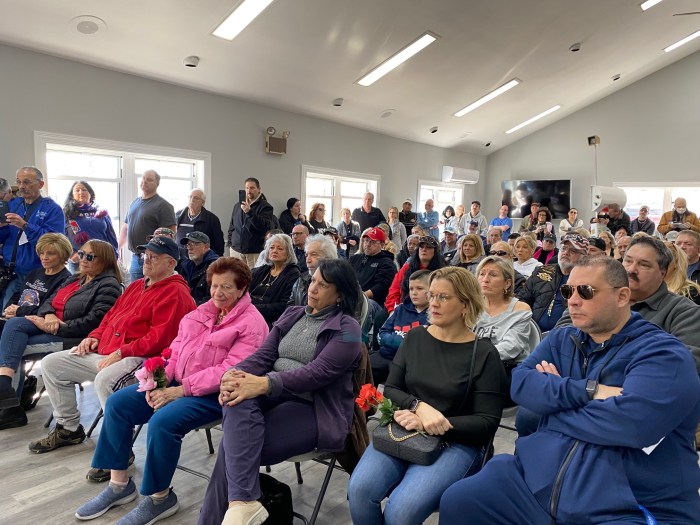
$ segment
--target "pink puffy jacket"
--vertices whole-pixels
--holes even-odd
[[[218,391],[222,375],[230,368],[234,366],[257,350],[269,333],[267,323],[250,300],[250,296],[246,292],[219,325],[215,326],[215,321],[219,311],[210,300],[182,318],[176,338],[171,344],[172,355],[166,367],[166,373],[169,381],[175,380],[182,385],[186,396],[204,396]]]

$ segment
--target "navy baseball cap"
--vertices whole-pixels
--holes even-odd
[[[179,250],[177,245],[174,240],[167,237],[155,236],[146,244],[137,247],[137,253],[143,253],[146,249],[158,254],[165,254],[176,260],[179,260]]]

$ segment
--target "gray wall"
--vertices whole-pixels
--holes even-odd
[[[588,146],[586,138],[594,134],[600,136],[601,144],[598,148],[598,185],[610,186],[615,183],[656,182],[663,184],[700,181],[700,51],[655,73],[487,157],[486,198],[489,216],[494,213],[500,200],[502,180],[517,179],[571,179],[573,183],[573,201],[582,219],[590,217],[590,186],[594,184],[594,148]]]
[[[408,196],[416,196],[418,179],[439,180],[442,164],[485,170],[485,158],[462,152],[424,145],[234,99],[197,91],[11,47],[0,45],[0,166],[3,176],[12,180],[18,166],[34,163],[33,131],[37,130],[103,139],[212,152],[212,188],[207,188],[210,209],[219,215],[225,228],[238,190],[247,176],[259,177],[264,191],[278,215],[289,196],[301,196],[301,164],[381,175],[381,207],[385,209]],[[267,155],[264,151],[264,129],[270,125],[291,131],[286,156]],[[465,199],[482,198],[484,185],[466,186]]]

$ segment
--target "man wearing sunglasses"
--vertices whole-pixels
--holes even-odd
[[[558,263],[550,264],[537,268],[527,280],[524,287],[517,292],[519,299],[529,304],[532,308],[533,318],[538,324],[542,332],[547,332],[553,328],[564,312],[566,305],[560,289],[561,285],[566,284],[571,271],[581,258],[586,255],[588,247],[588,239],[577,233],[568,233],[562,239],[562,244],[558,256]]]
[[[700,382],[689,353],[680,341],[629,309],[633,294],[625,267],[611,257],[586,257],[572,270],[567,284],[563,286],[574,326],[552,331],[526,360],[512,372],[512,400],[543,417],[535,435],[519,439],[517,455],[499,455],[488,462],[482,471],[453,485],[441,498],[440,519],[452,524],[491,525],[518,523],[545,525],[552,523],[591,524],[696,523],[700,512],[700,468],[691,442],[700,413]]]

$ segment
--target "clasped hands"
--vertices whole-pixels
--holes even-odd
[[[610,397],[614,397],[622,395],[623,388],[619,387],[608,386],[599,383],[598,388],[593,398],[595,400],[604,400]],[[560,376],[560,375],[555,365],[544,360],[536,366],[537,371],[541,373],[548,373],[552,375]]]
[[[222,376],[220,388],[219,403],[223,405],[233,406],[247,399],[251,399],[267,393],[269,386],[269,377],[260,377],[234,368],[229,370]]]
[[[405,409],[395,411],[394,416],[394,420],[400,425],[407,430],[414,430],[423,431],[430,435],[443,435],[449,430],[453,428],[452,424],[449,421],[441,412],[424,402],[420,402],[415,413]]]
[[[26,316],[26,319],[33,323],[37,328],[47,333],[52,335],[56,335],[60,326],[62,323],[56,315],[52,314],[48,314],[44,317],[34,315],[30,315]]]

